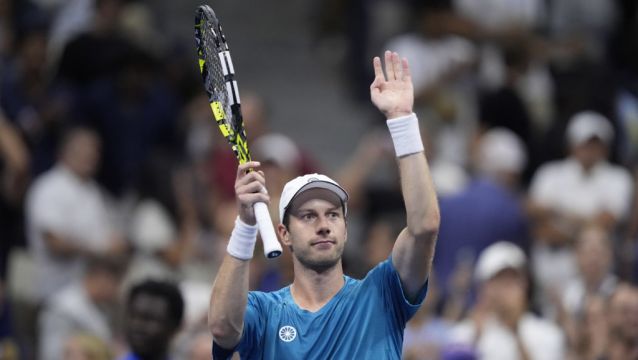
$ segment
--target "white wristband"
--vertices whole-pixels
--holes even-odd
[[[387,120],[386,122],[392,138],[395,150],[396,156],[400,157],[424,151],[424,149],[420,133],[417,116],[413,113],[409,115]]]
[[[253,256],[258,229],[258,225],[249,225],[245,223],[238,217],[235,221],[235,226],[231,234],[227,248],[227,252],[234,257],[241,260],[250,260]]]

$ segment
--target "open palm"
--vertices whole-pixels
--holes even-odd
[[[384,56],[385,58],[385,76],[383,71],[381,61],[379,57],[373,58],[373,65],[375,74],[375,78],[370,87],[372,103],[389,119],[399,117],[412,113],[414,100],[413,86],[408,63],[406,58],[401,59],[397,53],[386,51]]]

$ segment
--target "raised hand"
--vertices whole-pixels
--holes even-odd
[[[408,63],[406,58],[401,59],[398,53],[394,52],[386,51],[384,55],[385,59],[385,76],[383,71],[381,61],[379,57],[373,58],[373,65],[375,74],[375,78],[370,87],[371,95],[371,99],[374,105],[389,119],[411,114],[413,110],[414,96],[413,86]]]
[[[266,191],[264,173],[256,169],[260,166],[259,162],[253,161],[238,165],[235,187],[236,198],[239,208],[239,218],[245,223],[253,226],[256,222],[253,207],[255,203],[260,202],[269,203],[269,197]],[[254,169],[255,171],[246,172],[250,169]]]

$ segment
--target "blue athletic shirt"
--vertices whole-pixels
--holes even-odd
[[[345,284],[333,298],[317,312],[311,312],[300,308],[293,300],[289,286],[274,292],[249,292],[243,332],[240,342],[234,351],[239,351],[242,359],[258,359],[269,360],[292,359],[314,360],[337,359],[401,359],[403,336],[406,323],[418,310],[427,293],[427,281],[419,292],[414,304],[407,300],[403,291],[399,275],[389,258],[379,264],[369,272],[363,280],[356,280],[344,275]],[[220,349],[214,344],[213,349],[214,359],[229,359],[232,351]]]

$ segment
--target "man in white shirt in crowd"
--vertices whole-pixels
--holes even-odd
[[[118,256],[127,252],[127,246],[123,238],[115,232],[105,198],[99,186],[93,179],[99,161],[100,149],[100,140],[92,130],[85,128],[73,128],[67,132],[62,141],[58,161],[53,168],[37,178],[28,192],[26,210],[28,238],[29,247],[35,262],[36,274],[36,300],[41,303],[62,287],[81,277],[82,266],[86,257],[91,255]]]
[[[612,271],[613,259],[612,240],[608,232],[598,225],[588,225],[578,234],[575,244],[575,251],[579,272],[578,277],[565,285],[562,300],[563,307],[571,317],[577,318],[582,315],[589,297],[600,296],[607,300],[614,292],[619,281]]]
[[[508,242],[497,242],[484,250],[479,256],[474,274],[478,282],[478,298],[469,318],[452,329],[452,343],[471,345],[480,359],[501,360],[563,360],[565,353],[565,343],[562,331],[553,323],[536,316],[529,311],[527,296],[529,286],[526,273],[526,256],[518,246]]]
[[[574,115],[568,124],[566,138],[571,154],[564,159],[547,163],[539,168],[533,178],[529,192],[534,241],[532,270],[539,287],[540,302],[546,315],[552,316],[554,310],[549,301],[550,296],[562,297],[561,285],[577,277],[577,267],[572,245],[577,235],[587,223],[594,223],[611,232],[628,214],[632,196],[633,181],[630,173],[622,167],[608,162],[608,151],[614,136],[614,132],[609,120],[596,112],[586,111]]]
[[[60,360],[64,358],[64,343],[76,334],[84,334],[93,336],[101,340],[105,344],[109,345],[112,341],[112,323],[118,299],[120,281],[123,271],[122,262],[114,259],[94,257],[87,260],[87,265],[83,277],[61,289],[53,296],[47,300],[39,318],[39,359],[46,360]]]

